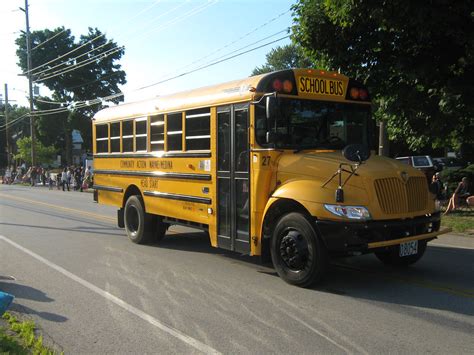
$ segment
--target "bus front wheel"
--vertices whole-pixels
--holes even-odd
[[[154,236],[156,221],[153,215],[150,215],[145,212],[144,203],[141,197],[135,195],[129,197],[125,205],[124,212],[124,222],[126,231],[129,238],[132,242],[139,244],[143,244],[151,242]]]
[[[277,272],[282,279],[288,283],[302,287],[309,287],[322,279],[326,270],[328,263],[328,255],[324,246],[310,221],[304,214],[292,212],[287,214],[280,218],[273,232],[271,247],[271,255],[273,264]]]

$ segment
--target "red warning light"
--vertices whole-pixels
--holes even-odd
[[[363,89],[360,89],[359,92],[359,96],[361,100],[367,100],[368,96],[368,94],[367,90]]]
[[[359,98],[359,89],[357,88],[351,88],[350,93],[351,98],[354,99],[354,100]]]
[[[283,87],[283,84],[281,80],[277,79],[276,78],[273,82],[273,89],[276,91],[281,91]]]

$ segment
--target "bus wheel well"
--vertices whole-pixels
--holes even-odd
[[[130,185],[125,192],[123,199],[122,206],[123,209],[125,205],[125,204],[130,196],[136,195],[141,197],[139,198],[143,198],[139,189],[136,185]]]
[[[266,214],[263,222],[262,233],[262,247],[261,254],[263,262],[271,262],[270,245],[271,247],[271,238],[274,229],[279,219],[284,215],[291,212],[299,212],[306,215],[309,215],[309,213],[303,205],[294,200],[282,198],[273,203],[270,207]]]

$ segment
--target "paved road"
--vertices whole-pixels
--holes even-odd
[[[0,185],[0,289],[17,295],[12,309],[34,319],[40,326],[47,341],[66,353],[329,353],[420,353],[455,354],[472,353],[474,349],[474,240],[467,239],[455,244],[456,237],[449,237],[430,244],[425,256],[417,265],[404,271],[384,267],[371,255],[334,261],[326,281],[313,289],[302,289],[290,286],[278,278],[271,267],[261,265],[251,258],[212,248],[203,233],[175,227],[160,245],[144,246],[135,245],[128,241],[123,230],[115,228],[115,209],[93,203],[91,194],[59,191],[47,189]]]

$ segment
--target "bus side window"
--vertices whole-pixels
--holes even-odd
[[[182,151],[182,113],[176,113],[172,114],[167,114],[167,151]]]
[[[122,121],[122,146],[123,152],[133,152],[134,149],[133,144],[133,120]]]
[[[96,152],[99,153],[108,153],[108,141],[109,137],[108,124],[103,124],[99,125],[96,125]]]
[[[120,130],[120,122],[115,122],[110,124],[110,130],[111,152],[114,153],[120,152],[121,147],[120,146],[120,137],[121,139]]]
[[[164,130],[165,124],[164,119],[164,115],[157,115],[151,117],[150,130],[151,130],[150,134],[151,140],[151,151],[164,151]]]
[[[186,122],[185,126],[186,148],[187,151],[196,150],[210,150],[210,108],[205,108],[201,109],[189,111],[186,112]]]
[[[147,128],[148,126],[146,117],[142,118],[135,119],[135,150],[138,151],[147,151]]]

